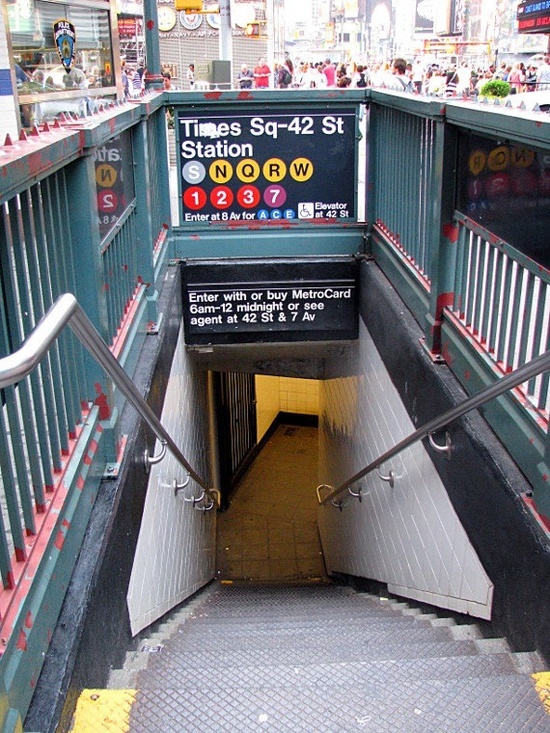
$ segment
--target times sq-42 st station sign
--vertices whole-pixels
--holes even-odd
[[[179,111],[177,117],[177,141],[179,154],[182,225],[219,225],[255,223],[287,224],[292,221],[307,222],[348,223],[356,218],[355,192],[356,170],[356,106],[338,107],[334,111],[300,108],[299,112],[289,111],[212,113],[207,111]]]

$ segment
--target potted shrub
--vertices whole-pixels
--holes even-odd
[[[510,85],[509,83],[499,79],[492,79],[483,84],[480,90],[480,96],[491,98],[503,98],[507,97],[510,91]]]

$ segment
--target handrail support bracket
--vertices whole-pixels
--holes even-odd
[[[166,453],[167,447],[166,441],[161,441],[161,451],[156,455],[150,455],[148,448],[144,452],[144,461],[145,471],[147,475],[150,470],[150,466],[157,464],[163,459]]]
[[[442,445],[437,443],[434,438],[432,433],[428,433],[428,438],[429,442],[433,449],[438,452],[447,454],[447,460],[451,461],[452,443],[450,434],[448,430],[445,433],[445,443]]]

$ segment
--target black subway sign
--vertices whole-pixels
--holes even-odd
[[[184,264],[184,319],[187,344],[192,345],[312,340],[345,340],[357,338],[356,262],[352,258],[320,259],[309,260],[271,260],[219,263],[200,261]]]
[[[339,107],[335,108],[265,111],[258,113],[239,113],[219,115],[211,111],[179,111],[177,117],[177,133],[181,197],[181,225],[220,225],[231,226],[267,224],[276,225],[304,222],[348,223],[356,219],[355,193],[356,167],[356,107]]]

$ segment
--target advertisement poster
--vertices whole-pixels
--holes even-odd
[[[518,6],[517,11],[518,29],[520,33],[542,33],[547,32],[550,28],[550,1],[546,0],[543,2],[521,2]]]
[[[126,133],[111,140],[96,148],[94,155],[97,203],[100,233],[102,238],[108,235],[116,225],[135,195],[133,180],[133,159],[130,135]]]
[[[548,246],[548,232],[550,228],[550,156],[547,152],[505,142],[498,142],[474,135],[463,135],[460,140],[459,155],[460,167],[458,209],[479,224],[546,268],[550,267],[550,254]]]
[[[415,33],[433,33],[434,19],[434,5],[433,0],[416,0]]]
[[[218,114],[205,111],[191,113],[180,111],[177,116],[177,133],[180,179],[182,225],[221,225],[256,222],[287,223],[291,221],[310,221],[348,222],[356,217],[355,195],[356,165],[356,107],[339,107],[333,111],[313,109],[309,110]]]

